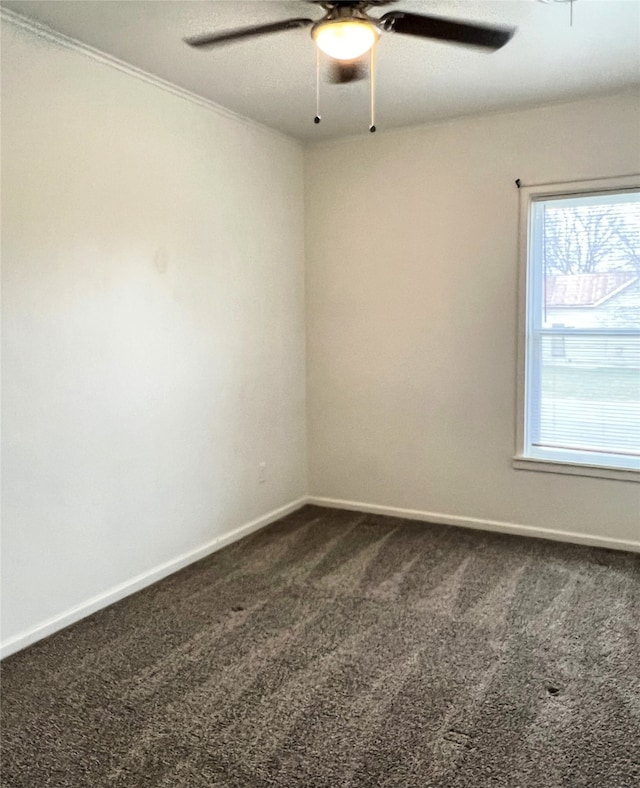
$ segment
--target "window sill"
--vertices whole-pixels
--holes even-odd
[[[561,474],[567,475],[584,476],[623,481],[640,482],[640,471],[633,469],[616,468],[604,466],[572,463],[518,456],[514,456],[512,463],[514,469]]]

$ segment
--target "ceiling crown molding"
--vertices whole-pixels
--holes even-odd
[[[0,6],[0,23],[9,23],[33,34],[40,38],[81,54],[103,64],[211,111],[220,116],[240,123],[251,128],[265,132],[302,148],[299,140],[278,130],[235,112],[223,106],[108,54],[78,40],[61,33],[42,23]]]

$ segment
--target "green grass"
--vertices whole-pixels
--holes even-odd
[[[564,399],[635,401],[640,401],[640,370],[631,368],[615,368],[611,367],[587,368],[548,365],[542,367],[542,388],[552,387],[556,397]]]

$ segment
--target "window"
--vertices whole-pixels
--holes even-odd
[[[514,467],[600,476],[640,481],[640,184],[629,178],[614,181],[521,189],[521,250],[524,274],[521,283],[519,402],[520,419],[517,452]]]

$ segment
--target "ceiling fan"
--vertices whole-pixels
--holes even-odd
[[[331,59],[330,81],[338,83],[350,82],[364,76],[363,57],[370,52],[371,72],[373,78],[373,52],[381,34],[392,32],[450,43],[478,47],[493,51],[503,47],[515,33],[515,29],[454,20],[393,9],[379,17],[369,16],[368,9],[391,4],[397,0],[306,0],[322,7],[326,14],[319,20],[304,18],[294,18],[266,24],[233,29],[193,36],[185,39],[186,43],[195,48],[211,48],[231,42],[292,29],[311,26],[311,34],[318,50],[323,52]],[[318,112],[314,122],[321,120]],[[371,131],[375,131],[372,117]],[[373,111],[373,90],[372,86],[372,115]],[[319,59],[317,70],[319,81]]]

